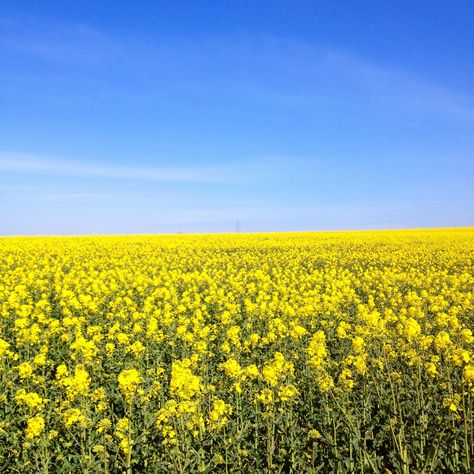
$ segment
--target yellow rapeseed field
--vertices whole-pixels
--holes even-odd
[[[125,472],[133,473],[192,472],[473,472],[474,321],[474,228],[457,229],[363,232],[102,237],[0,238],[0,472]]]

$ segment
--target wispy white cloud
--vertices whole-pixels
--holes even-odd
[[[422,110],[427,112],[443,114],[447,118],[474,120],[474,97],[437,84],[410,71],[391,64],[374,61],[356,54],[354,51],[347,51],[327,50],[324,56],[324,60],[327,65],[343,74],[346,81],[355,83],[362,90],[367,92],[384,105],[401,106],[405,108]]]
[[[469,93],[437,83],[436,78],[422,77],[410,70],[358,54],[357,51],[317,46],[309,42],[285,37],[246,35],[201,36],[194,38],[150,38],[146,43],[135,38],[119,37],[84,24],[62,24],[58,22],[47,28],[40,22],[31,21],[25,25],[18,24],[13,28],[6,28],[0,40],[0,51],[36,57],[50,63],[67,64],[73,69],[58,68],[55,76],[54,69],[47,68],[47,81],[74,82],[100,81],[104,77],[108,78],[104,88],[94,87],[91,94],[126,97],[133,101],[148,103],[173,94],[206,97],[211,94],[213,99],[234,97],[241,103],[261,103],[267,106],[310,111],[330,103],[353,107],[353,100],[360,96],[364,105],[377,105],[384,108],[435,115],[447,119],[474,121],[474,97]],[[38,80],[15,74],[5,69],[1,76],[8,81]],[[126,77],[139,86],[132,91],[122,88],[122,80],[128,84]]]
[[[114,60],[123,56],[125,47],[121,41],[83,23],[62,24],[62,23],[39,22],[29,18],[21,22],[12,20],[4,23],[4,30],[0,40],[0,51],[17,53],[39,57],[48,60],[86,65],[95,63],[99,60],[109,58]]]
[[[240,181],[241,177],[239,172],[240,166],[234,165],[211,166],[175,167],[168,166],[158,167],[150,167],[141,165],[133,166],[117,164],[104,164],[54,159],[45,156],[4,151],[0,151],[0,171],[19,173],[39,173],[80,177],[95,177],[115,179],[143,180],[148,181],[163,181],[207,183],[235,183]]]

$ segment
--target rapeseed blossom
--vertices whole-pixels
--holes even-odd
[[[142,379],[140,374],[138,370],[134,369],[129,369],[121,372],[118,376],[118,381],[120,389],[122,393],[127,400],[131,400],[132,397],[136,391]]]
[[[43,238],[0,238],[0,406],[4,415],[0,423],[0,457],[26,473],[53,471],[58,465],[75,472],[253,472],[287,470],[296,472],[331,471],[336,466],[356,472],[427,470],[472,472],[474,452],[469,440],[474,436],[474,340],[472,322],[474,307],[474,229],[444,229],[382,232]]]
[[[28,392],[27,393],[25,389],[21,389],[16,392],[15,399],[19,404],[24,404],[29,408],[33,410],[37,409],[41,409],[45,402],[42,397],[41,397],[35,392]]]
[[[90,386],[91,382],[90,376],[87,370],[81,365],[75,367],[74,372],[74,376],[68,376],[61,378],[64,369],[62,369],[60,373],[56,372],[56,376],[60,379],[60,383],[66,390],[67,395],[69,399],[73,399],[81,395],[85,395],[87,393]]]
[[[45,421],[43,417],[39,415],[35,416],[27,420],[27,426],[25,432],[25,436],[27,439],[36,437],[40,436],[44,429],[45,425]]]

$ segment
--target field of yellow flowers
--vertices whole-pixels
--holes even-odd
[[[176,472],[474,472],[473,400],[474,396],[474,228],[456,229],[366,232],[100,237],[0,238],[0,472],[153,473]]]

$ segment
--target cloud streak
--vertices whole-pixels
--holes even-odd
[[[239,168],[235,165],[192,167],[153,167],[89,163],[74,161],[53,159],[39,155],[10,152],[0,152],[0,171],[16,173],[36,173],[71,176],[76,177],[97,177],[102,178],[153,181],[187,182],[202,183],[236,183],[240,181],[237,172]]]
[[[341,72],[348,81],[356,83],[359,87],[386,104],[399,105],[408,108],[421,110],[463,120],[474,121],[474,101],[472,97],[439,85],[418,76],[407,70],[392,65],[369,60],[350,51],[344,52],[340,51],[328,50],[325,55],[325,62],[331,67]]]
[[[359,55],[356,51],[319,47],[304,41],[285,37],[240,35],[204,36],[193,38],[155,39],[146,43],[131,38],[123,39],[83,24],[55,24],[51,31],[33,22],[26,27],[6,28],[0,43],[0,51],[36,58],[49,65],[68,65],[65,76],[63,67],[46,69],[47,80],[76,82],[79,76],[81,81],[101,84],[106,70],[112,73],[105,82],[105,92],[94,86],[95,94],[120,97],[135,101],[161,100],[167,96],[206,97],[211,94],[213,98],[230,94],[241,103],[255,102],[274,107],[301,110],[315,110],[330,98],[339,104],[350,104],[354,97],[362,93],[364,105],[369,101],[382,107],[420,113],[458,120],[474,121],[474,98],[470,94],[440,85],[409,70]],[[134,92],[126,91],[122,82],[116,78],[127,78],[140,86]],[[15,75],[4,70],[3,79],[15,82]]]

